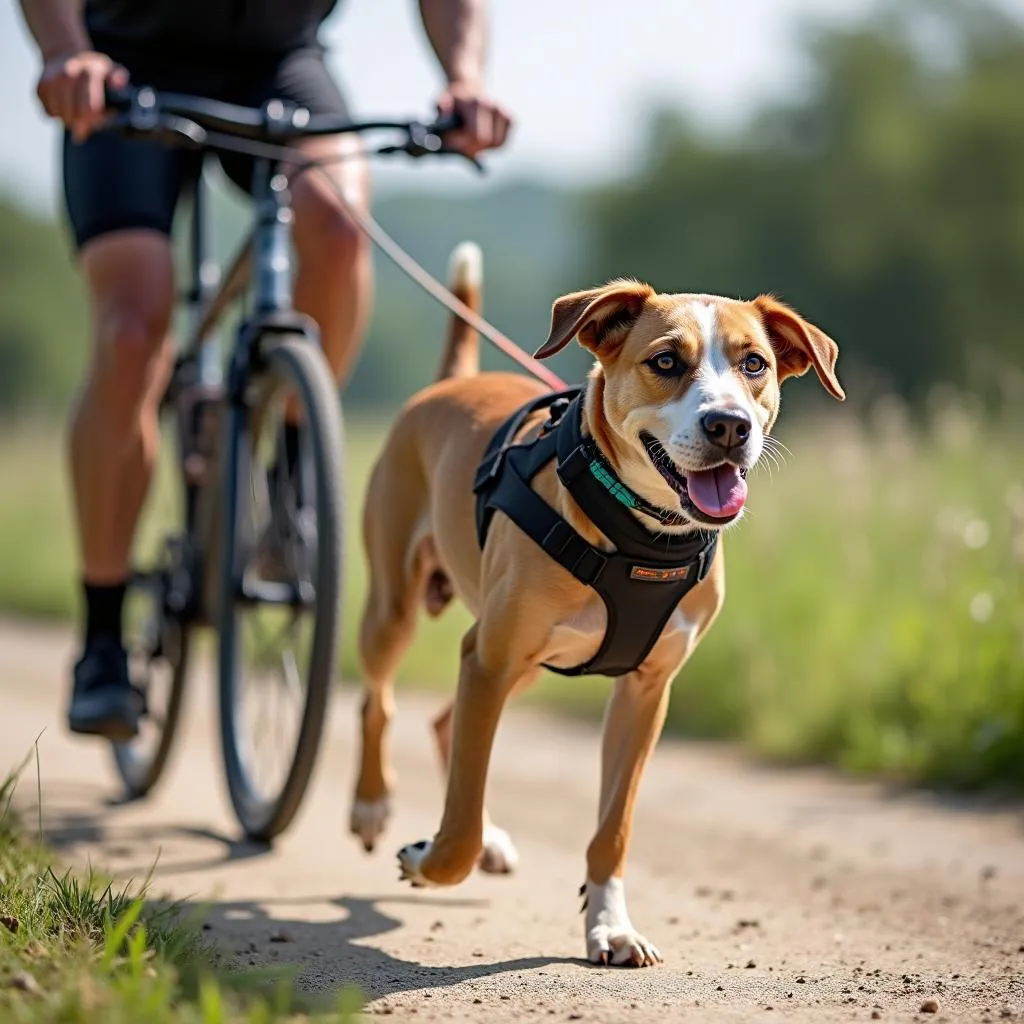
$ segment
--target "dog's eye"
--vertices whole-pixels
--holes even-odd
[[[753,376],[758,376],[766,369],[768,364],[764,358],[757,354],[750,354],[744,360],[742,364],[743,371],[748,375]]]
[[[685,371],[685,366],[679,358],[672,352],[663,352],[648,360],[648,364],[653,371],[661,376],[672,377],[682,375]]]

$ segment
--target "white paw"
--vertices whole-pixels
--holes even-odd
[[[484,829],[483,842],[483,848],[478,863],[481,871],[492,874],[505,874],[512,873],[517,868],[519,861],[519,856],[509,833],[503,829],[493,825],[489,825]]]
[[[383,832],[390,817],[391,807],[389,799],[385,798],[375,801],[355,800],[352,807],[350,817],[350,832],[360,838],[366,851],[370,852],[374,849],[377,839]]]
[[[657,948],[633,928],[626,907],[623,881],[618,878],[610,878],[606,883],[599,885],[588,881],[584,889],[586,901],[586,942],[588,959],[593,963],[607,965],[644,967],[662,963],[662,957]]]
[[[413,887],[433,887],[434,883],[423,877],[420,871],[420,866],[430,850],[432,844],[428,839],[405,845],[398,853],[398,859],[400,870],[400,880],[409,881]]]
[[[631,929],[627,931],[615,931],[606,926],[598,926],[587,931],[587,951],[589,962],[604,965],[644,967],[653,966],[662,962],[662,957],[658,949],[643,936]]]

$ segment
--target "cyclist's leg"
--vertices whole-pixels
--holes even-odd
[[[69,450],[84,588],[86,619],[82,656],[75,667],[75,686],[68,718],[72,730],[122,739],[135,733],[139,706],[130,688],[121,635],[121,613],[135,528],[148,487],[159,438],[156,408],[169,370],[170,348],[166,339],[173,300],[173,276],[169,234],[175,202],[188,166],[178,155],[149,144],[101,133],[81,146],[65,143],[65,193],[91,307],[91,354],[84,382],[69,425]]]
[[[368,210],[370,190],[368,165],[357,138],[351,137],[308,139],[298,145],[309,155],[329,157],[342,154],[346,159],[320,171],[304,172],[293,186],[294,240],[298,261],[294,298],[296,308],[312,317],[319,326],[324,352],[338,382],[346,380],[360,348],[372,301],[372,274],[371,245],[346,214],[343,205],[325,174],[340,188],[350,203]],[[301,49],[287,56],[265,80],[224,98],[256,106],[274,97],[296,102],[314,113],[345,114],[347,108],[339,89],[325,66],[322,52],[316,49]],[[244,189],[251,185],[252,161],[227,154],[221,160],[228,175]]]
[[[146,494],[159,440],[157,408],[170,364],[171,349],[167,337],[172,301],[172,263],[168,238],[148,230],[117,231],[92,240],[81,251],[81,265],[92,306],[92,349],[86,379],[71,419],[69,441],[83,575],[88,582],[101,585],[123,583],[127,578],[135,525]]]
[[[300,148],[311,157],[356,156],[318,171],[304,173],[295,183],[293,202],[295,216],[294,237],[298,260],[294,297],[295,308],[311,316],[320,326],[322,346],[337,381],[345,383],[358,355],[372,304],[372,245],[348,216],[336,190],[340,189],[347,202],[361,210],[369,210],[370,188],[368,167],[357,138],[343,137],[304,140]]]

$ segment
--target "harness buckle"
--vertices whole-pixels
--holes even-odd
[[[556,464],[557,475],[564,485],[568,486],[568,484],[582,473],[589,470],[592,456],[585,441],[579,445],[562,461]]]
[[[697,582],[703,582],[709,573],[717,547],[717,537],[711,543],[701,550],[698,556],[698,563]]]
[[[546,434],[557,427],[571,404],[571,399],[564,396],[556,399],[549,405],[549,415],[541,430],[541,435]]]

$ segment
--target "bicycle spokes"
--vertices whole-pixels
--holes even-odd
[[[272,797],[279,789],[291,764],[305,706],[312,610],[316,599],[317,523],[313,500],[315,476],[307,431],[286,419],[292,403],[286,387],[266,396],[253,420],[254,435],[250,441],[248,484],[243,522],[245,554],[240,597],[249,609],[242,632],[242,656],[245,666],[239,694],[244,740],[242,754],[253,783],[261,796]]]

